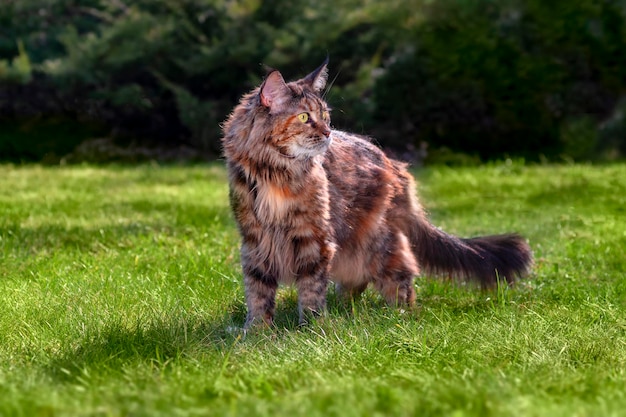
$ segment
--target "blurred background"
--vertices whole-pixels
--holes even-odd
[[[287,79],[299,78],[314,69],[329,55],[331,88],[327,95],[335,127],[375,137],[377,143],[398,157],[418,163],[472,164],[495,159],[522,158],[528,161],[616,160],[626,155],[626,0],[265,0],[0,0],[0,161],[55,163],[160,160],[206,160],[220,157],[220,126],[240,96],[262,82],[265,65],[280,69]]]

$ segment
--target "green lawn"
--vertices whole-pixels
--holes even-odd
[[[537,259],[532,277],[516,287],[489,293],[428,278],[417,278],[418,308],[405,312],[387,308],[373,291],[349,307],[338,302],[330,291],[328,316],[322,323],[298,330],[295,291],[287,287],[279,293],[278,330],[238,337],[245,314],[236,229],[229,212],[224,168],[217,165],[186,167],[45,167],[0,165],[0,416],[194,416],[198,415],[305,416],[469,415],[480,416],[581,416],[626,415],[626,165],[592,166],[531,166],[499,164],[477,168],[433,168],[417,172],[423,201],[436,225],[463,236],[516,231],[528,237]]]

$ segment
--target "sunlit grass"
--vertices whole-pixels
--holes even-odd
[[[238,261],[238,236],[228,208],[226,177],[221,165],[185,167],[101,167],[81,166],[56,168],[0,166],[0,415],[141,415],[149,416],[238,415],[339,416],[362,415],[505,415],[626,415],[626,214],[626,166],[525,166],[513,163],[462,169],[434,168],[418,172],[422,199],[436,225],[461,236],[516,231],[528,238],[537,258],[532,278],[513,288],[488,293],[427,278],[417,278],[418,307],[406,312],[388,308],[373,291],[351,305],[339,303],[330,291],[328,317],[312,327],[298,330],[294,289],[280,290],[276,330],[239,337],[245,311]]]

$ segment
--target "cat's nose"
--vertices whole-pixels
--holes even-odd
[[[325,127],[322,127],[322,133],[325,137],[329,137],[331,133],[331,131],[330,127],[326,126],[323,126]]]

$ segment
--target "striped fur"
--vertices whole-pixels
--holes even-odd
[[[411,305],[415,299],[412,278],[419,273],[445,274],[462,279],[474,279],[486,287],[494,286],[498,279],[512,282],[529,271],[532,261],[531,251],[524,239],[514,234],[462,239],[449,235],[430,224],[415,194],[415,184],[404,164],[390,159],[378,148],[363,137],[330,129],[329,110],[320,94],[326,83],[327,73],[325,63],[303,79],[287,83],[278,71],[271,72],[262,85],[243,97],[223,126],[223,147],[229,174],[231,206],[242,237],[241,256],[248,313],[245,328],[260,323],[271,324],[274,314],[276,289],[280,283],[294,284],[298,291],[300,323],[324,312],[327,284],[333,280],[340,291],[348,296],[357,296],[371,283],[391,305]]]

